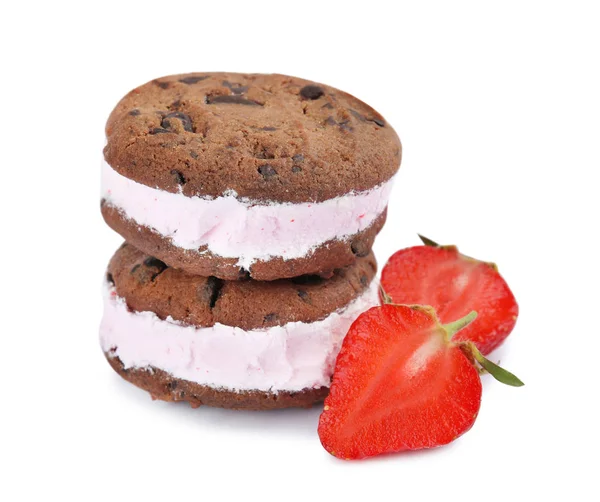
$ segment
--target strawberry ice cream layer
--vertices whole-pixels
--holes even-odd
[[[139,225],[148,227],[171,241],[173,245],[190,250],[196,250],[203,246],[214,255],[226,258],[239,258],[238,265],[247,269],[257,260],[267,261],[273,258],[291,259],[304,257],[323,243],[336,239],[342,240],[367,228],[386,208],[393,182],[393,178],[371,190],[351,193],[318,203],[281,203],[239,199],[234,191],[215,198],[186,196],[181,193],[172,193],[138,183],[118,173],[104,160],[102,166],[102,198]]]
[[[170,318],[162,320],[151,312],[133,312],[129,310],[124,299],[117,296],[114,286],[105,285],[104,315],[100,327],[101,348],[112,357],[118,357],[126,368],[154,368],[163,370],[175,377],[218,389],[241,391],[256,390],[274,392],[329,387],[336,358],[348,329],[358,315],[378,303],[378,290],[374,280],[369,289],[345,307],[320,320],[311,323],[291,322],[282,326],[246,331],[240,328],[219,324],[206,328],[186,326]]]

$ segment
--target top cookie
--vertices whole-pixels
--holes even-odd
[[[338,89],[293,77],[273,74],[192,73],[156,79],[133,90],[121,100],[111,114],[106,126],[107,145],[104,150],[105,159],[117,172],[141,184],[184,195],[216,197],[234,191],[238,197],[261,201],[294,202],[319,202],[351,192],[368,190],[391,178],[400,165],[401,144],[395,132],[379,113],[358,99]]]

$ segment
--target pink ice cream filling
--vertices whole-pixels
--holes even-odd
[[[298,391],[329,386],[336,359],[343,340],[351,324],[360,314],[378,303],[378,289],[375,282],[360,296],[344,307],[315,322],[292,322],[279,326],[247,331],[236,327],[219,324],[204,328],[185,325],[169,317],[163,321],[152,312],[135,312],[128,309],[125,300],[117,296],[114,287],[104,284],[104,313],[100,329],[101,348],[112,357],[119,357],[125,368],[158,369],[163,370],[177,378],[218,389],[241,391],[255,390],[272,392],[285,391]]]
[[[239,267],[249,268],[255,261],[276,258],[291,259],[305,257],[322,244],[332,240],[342,240],[368,228],[387,206],[393,182],[393,178],[368,191],[354,192],[321,202],[307,203],[287,203],[256,201],[239,198],[236,193],[231,191],[219,197],[189,197],[179,193],[172,193],[138,183],[117,173],[109,164],[102,161],[102,197],[107,203],[138,224],[149,228],[171,241],[173,245],[190,251],[203,247],[215,255],[226,258],[237,258]]]

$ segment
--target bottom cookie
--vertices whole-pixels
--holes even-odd
[[[189,402],[192,407],[198,407],[202,405],[241,410],[260,410],[279,409],[297,407],[309,407],[316,403],[323,401],[330,390],[326,387],[315,389],[307,389],[296,392],[280,391],[276,393],[258,390],[237,392],[224,389],[218,389],[174,377],[163,370],[152,368],[133,368],[125,369],[120,359],[105,351],[105,356],[113,369],[122,377],[129,382],[150,393],[153,399],[158,399],[166,401],[180,401]]]

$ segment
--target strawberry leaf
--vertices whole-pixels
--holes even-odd
[[[467,349],[481,366],[484,369],[498,381],[507,385],[517,387],[523,386],[524,384],[517,376],[508,371],[484,357],[472,342],[467,342]]]
[[[417,234],[422,242],[427,246],[436,247],[440,247],[440,245],[434,241],[420,234]]]

